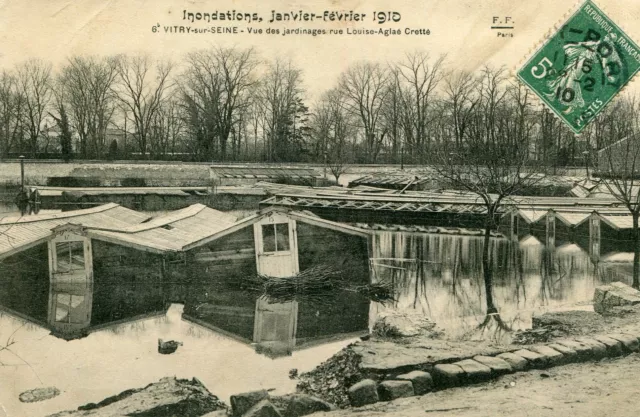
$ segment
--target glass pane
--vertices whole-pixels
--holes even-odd
[[[66,273],[70,271],[70,263],[69,246],[68,242],[57,242],[56,245],[56,252],[57,264],[56,271],[59,273]]]
[[[87,313],[84,308],[84,304],[85,296],[73,295],[71,297],[70,314],[69,312],[70,317],[69,322],[72,323],[79,324],[83,323]]]
[[[57,266],[56,271],[59,273],[69,273],[73,271],[80,271],[84,270],[84,249],[83,242],[79,241],[73,242],[60,242],[56,243],[56,250]]]
[[[289,234],[288,223],[281,223],[276,225],[276,229],[277,251],[287,251],[290,249],[289,242]]]
[[[273,224],[263,225],[262,228],[263,248],[263,252],[276,252],[275,235],[275,230]]]
[[[69,248],[71,256],[71,270],[84,270],[85,266],[84,255],[84,247],[83,242],[79,241],[74,242],[69,242]]]
[[[69,313],[71,300],[69,299],[72,297],[68,294],[56,294],[56,314],[55,318],[56,322],[64,322],[64,323],[68,322]]]

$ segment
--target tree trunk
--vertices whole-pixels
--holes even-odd
[[[229,131],[227,130],[221,135],[220,140],[220,160],[222,161],[226,161],[227,151],[227,141],[229,137]]]
[[[640,289],[640,277],[639,279],[640,271],[640,231],[638,226],[639,222],[640,212],[635,211],[632,213],[633,223],[633,239],[634,249],[633,272],[633,282],[632,284],[633,288]]]
[[[497,309],[494,304],[492,286],[492,268],[490,256],[490,248],[491,232],[493,221],[493,210],[488,207],[487,217],[485,221],[485,226],[483,246],[482,262],[483,276],[484,280],[487,309],[487,314],[493,314],[497,313]]]

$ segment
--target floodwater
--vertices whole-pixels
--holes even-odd
[[[585,248],[589,244],[558,240],[552,245],[543,245],[544,236],[525,235],[514,241],[504,238],[491,239],[490,251],[493,268],[493,301],[499,312],[499,318],[486,316],[487,305],[482,268],[482,237],[438,234],[415,234],[396,232],[378,232],[373,243],[374,254],[371,260],[373,281],[392,282],[396,292],[396,301],[386,306],[372,303],[371,319],[379,312],[389,309],[422,313],[433,320],[449,337],[467,339],[492,339],[499,342],[509,342],[512,331],[530,328],[533,314],[571,309],[592,309],[591,303],[595,286],[619,280],[631,285],[633,254],[617,250],[625,242],[606,242],[601,246],[614,250],[592,257]]]
[[[143,387],[166,376],[175,376],[181,378],[199,378],[209,390],[227,402],[232,394],[249,390],[278,388],[276,392],[285,393],[295,390],[295,381],[288,378],[289,369],[296,368],[303,372],[311,369],[346,345],[349,341],[336,342],[297,351],[292,355],[274,359],[256,353],[252,347],[181,319],[182,307],[173,304],[164,315],[118,325],[93,332],[84,338],[68,341],[53,336],[43,327],[29,324],[5,314],[0,315],[0,343],[16,342],[0,353],[0,416],[42,416],[68,409],[72,409],[89,402],[97,402],[127,389]],[[62,393],[57,397],[47,401],[28,404],[19,402],[18,395],[25,390],[55,385]],[[157,339],[182,341],[183,345],[173,355],[160,355],[157,351]]]
[[[195,304],[173,304],[166,310],[165,288],[135,285],[112,288],[100,287],[99,283],[79,288],[76,284],[51,288],[45,279],[41,287],[26,288],[20,283],[5,283],[0,294],[0,306],[18,312],[23,318],[0,312],[0,416],[40,416],[100,400],[130,388],[142,387],[165,376],[197,377],[214,393],[227,402],[231,394],[250,390],[276,388],[281,394],[295,389],[295,381],[288,378],[289,369],[310,370],[370,329],[378,312],[388,309],[421,313],[430,318],[451,338],[484,339],[507,342],[513,331],[530,327],[532,315],[544,312],[578,308],[589,309],[594,288],[602,283],[616,281],[631,282],[631,257],[612,244],[597,257],[587,253],[588,244],[557,240],[544,245],[545,236],[523,235],[516,239],[496,238],[491,240],[494,300],[500,316],[487,316],[481,260],[483,239],[475,236],[394,232],[376,232],[371,259],[371,281],[393,286],[396,300],[382,305],[351,294],[341,293],[326,302],[301,301],[273,306],[258,299],[237,298],[237,305]],[[57,386],[61,396],[41,403],[23,404],[18,401],[19,392],[42,386]],[[52,335],[46,327],[51,320],[88,329],[88,336],[69,341]],[[157,354],[158,338],[184,342],[175,354],[168,355]],[[257,335],[271,343],[253,343]],[[204,289],[194,288],[196,294]]]

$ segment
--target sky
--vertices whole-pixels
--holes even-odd
[[[163,0],[146,1],[140,0],[0,0],[0,67],[10,67],[23,60],[34,57],[46,59],[59,67],[70,54],[92,54],[147,53],[171,58],[179,62],[186,52],[212,46],[254,47],[265,59],[277,56],[289,57],[304,71],[306,87],[312,96],[333,86],[339,74],[351,64],[363,60],[390,62],[399,60],[408,52],[421,49],[433,56],[447,54],[448,67],[472,71],[486,64],[516,68],[538,43],[581,3],[574,0],[411,0],[390,7],[391,1],[326,0],[300,1],[274,0],[251,1],[241,0],[195,1]],[[596,0],[596,4],[601,8],[638,43],[640,39],[640,0]],[[282,30],[286,28],[329,29],[395,29],[403,32],[407,29],[429,29],[430,35],[400,35],[387,37],[378,35],[266,35],[267,28]],[[287,12],[353,11],[367,15],[362,22],[269,22],[272,10]],[[183,10],[194,12],[231,11],[257,13],[265,20],[259,23],[231,22],[191,23],[183,20]],[[193,34],[165,33],[164,27],[183,25],[197,28],[237,26],[238,34]],[[373,21],[373,11],[394,11],[400,14],[400,21],[381,24]],[[514,28],[510,30],[491,29],[495,16],[504,23],[508,15]],[[264,30],[262,34],[248,34],[248,27]],[[498,36],[498,32],[513,34],[513,38]],[[151,31],[154,25],[160,25],[157,33]]]

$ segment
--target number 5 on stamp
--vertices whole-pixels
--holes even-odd
[[[524,65],[517,73],[518,78],[536,93],[575,133],[579,133],[633,77],[640,68],[640,48],[609,18],[591,1],[591,0],[587,0],[566,22]]]

